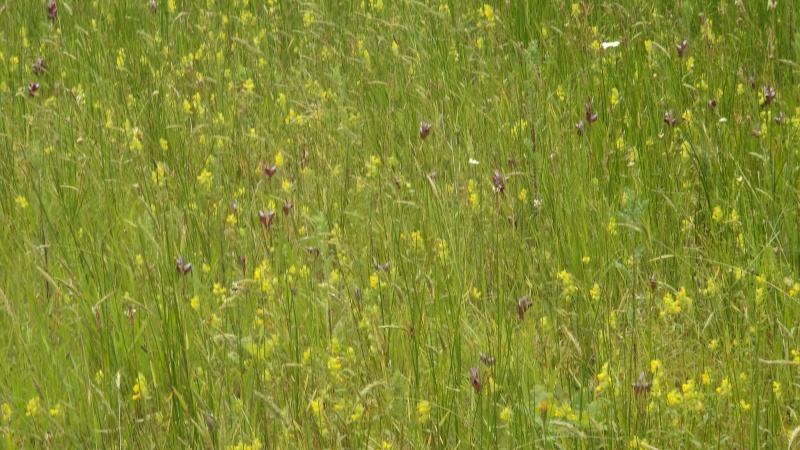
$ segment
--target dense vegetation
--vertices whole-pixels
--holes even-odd
[[[0,14],[0,423],[0,445],[10,448],[650,448],[785,448],[800,440],[800,43],[796,1],[575,2],[362,0],[355,1],[7,0]]]

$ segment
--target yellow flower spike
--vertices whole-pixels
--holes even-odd
[[[470,292],[470,294],[474,301],[475,300],[479,300],[483,294],[475,287],[474,286]]]
[[[525,188],[521,189],[518,195],[518,200],[523,204],[527,204],[528,202],[528,192]]]
[[[2,423],[7,425],[10,420],[12,415],[12,411],[11,406],[7,403],[3,403],[0,407],[0,413],[2,413]]]
[[[62,415],[63,411],[63,409],[60,403],[59,403],[49,410],[50,416],[54,417],[58,417]]]
[[[243,84],[243,86],[244,90],[248,93],[253,93],[253,91],[255,87],[253,80],[249,77]]]
[[[722,218],[723,214],[722,210],[719,206],[715,206],[713,210],[712,216],[712,220],[717,221],[718,221]]]
[[[592,300],[597,301],[599,300],[601,295],[601,291],[600,287],[598,283],[595,283],[590,291],[590,296]]]
[[[661,371],[662,367],[662,363],[659,359],[655,359],[650,362],[650,367],[651,373],[655,375],[656,373]]]
[[[351,421],[355,421],[359,420],[362,416],[364,411],[364,406],[360,404],[357,404],[354,408],[352,414],[351,412],[350,419]]]
[[[33,417],[37,415],[39,411],[41,403],[40,399],[38,396],[30,399],[26,405],[26,409],[25,416],[28,417]]]
[[[418,421],[419,424],[423,424],[427,423],[430,419],[431,406],[428,401],[421,401],[417,403]]]
[[[747,411],[749,411],[751,407],[751,405],[745,402],[746,401],[742,399],[739,403],[740,409],[746,412]]]
[[[667,399],[666,401],[668,406],[673,406],[681,403],[681,402],[683,398],[681,394],[679,393],[677,389],[674,389],[667,393]]]
[[[19,196],[15,198],[15,203],[22,209],[26,209],[29,205],[29,204],[25,196]]]

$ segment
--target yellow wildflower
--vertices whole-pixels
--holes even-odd
[[[50,416],[55,417],[61,416],[63,413],[63,409],[61,404],[59,403],[49,410]]]
[[[355,421],[359,420],[362,416],[364,411],[364,406],[360,404],[357,404],[354,408],[353,412],[350,416],[350,421]]]
[[[521,189],[519,193],[517,198],[521,203],[526,204],[528,203],[528,191],[525,189]]]
[[[418,424],[424,424],[430,420],[430,415],[431,407],[429,401],[421,401],[417,403],[418,419]]]
[[[723,379],[719,387],[716,388],[716,392],[721,396],[724,397],[728,396],[731,392],[731,386],[727,378]]]
[[[601,291],[600,287],[598,283],[595,283],[590,291],[590,296],[592,300],[596,301],[600,299]]]
[[[744,411],[749,411],[751,407],[751,405],[745,402],[746,401],[742,399],[739,403],[740,409],[742,409]]]
[[[3,403],[0,407],[0,411],[2,414],[2,423],[7,424],[10,420],[12,414],[12,410],[10,405],[7,403]]]
[[[499,416],[502,421],[507,423],[512,421],[513,415],[513,411],[507,406],[501,411]]]
[[[254,89],[255,86],[253,80],[249,77],[243,84],[243,86],[244,90],[248,93],[252,93]]]
[[[26,406],[26,410],[25,417],[31,417],[35,416],[38,414],[41,402],[38,396],[30,399]]]
[[[226,293],[226,288],[219,283],[215,283],[214,282],[212,291],[214,295],[220,296],[224,296]]]

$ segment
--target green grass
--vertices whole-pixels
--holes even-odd
[[[154,14],[146,1],[57,1],[57,16],[50,22],[45,1],[8,0],[0,19],[0,447],[14,448],[785,448],[800,425],[800,41],[796,1],[760,2],[702,1],[604,3],[407,1],[323,2],[158,0]],[[598,120],[588,124],[584,105],[589,100]],[[420,121],[432,124],[427,139],[420,139]],[[685,38],[689,45],[680,56],[674,45]],[[778,93],[768,105],[762,87]],[[267,228],[258,215],[275,212]],[[175,270],[179,256],[192,270]]]

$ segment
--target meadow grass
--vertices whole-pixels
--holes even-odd
[[[568,2],[367,0],[356,2],[133,0],[87,1],[7,0],[0,15],[0,444],[6,448],[784,448],[800,441],[800,329],[800,41],[795,1]]]

